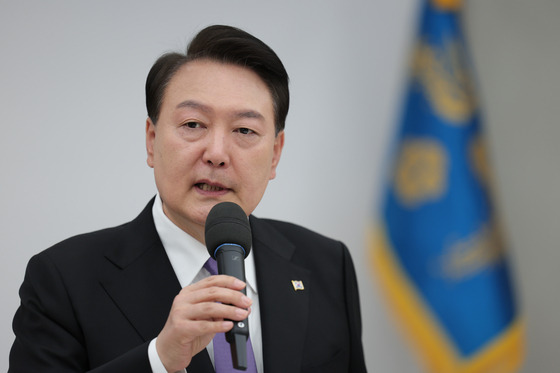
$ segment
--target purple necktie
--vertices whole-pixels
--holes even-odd
[[[236,372],[257,373],[254,355],[250,338],[247,339],[247,363],[248,367],[245,371],[236,369],[233,366],[230,344],[226,340],[224,333],[217,333],[213,340],[214,358],[214,362],[216,373],[232,373]],[[211,275],[217,275],[218,273],[216,260],[210,257],[204,265],[204,268],[209,271]]]

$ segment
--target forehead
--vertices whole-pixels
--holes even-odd
[[[249,109],[259,111],[265,118],[273,120],[273,100],[267,85],[255,72],[245,67],[208,60],[195,60],[185,64],[173,75],[166,88],[162,104],[162,110],[172,110],[186,101],[192,101],[199,102],[213,109]]]

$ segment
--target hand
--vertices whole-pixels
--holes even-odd
[[[233,322],[225,319],[240,321],[248,317],[252,301],[240,291],[245,287],[245,283],[234,277],[223,275],[217,275],[209,277],[182,289],[180,293],[175,297],[171,310],[165,325],[157,338],[156,349],[160,359],[168,372],[175,372],[188,366],[193,356],[206,347],[216,333],[229,331],[233,326]]]

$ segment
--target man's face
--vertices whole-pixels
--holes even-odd
[[[155,126],[148,118],[146,128],[147,164],[154,169],[156,184],[163,203],[164,212],[175,224],[200,241],[204,243],[204,225],[210,209],[219,202],[227,201],[234,202],[241,206],[247,215],[253,212],[263,196],[269,180],[274,179],[284,142],[284,133],[275,134],[273,103],[269,90],[257,74],[243,67],[206,60],[196,60],[183,65],[171,80],[165,92],[158,121]]]

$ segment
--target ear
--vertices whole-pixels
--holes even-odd
[[[284,140],[285,136],[284,131],[281,131],[281,132],[277,134],[274,142],[273,151],[273,155],[271,167],[271,171],[270,180],[274,179],[276,176],[276,169],[281,157],[282,152],[284,144]]]
[[[149,167],[153,168],[154,164],[154,145],[156,134],[156,129],[155,125],[149,117],[148,117],[146,121],[146,141],[147,159],[147,163]]]

